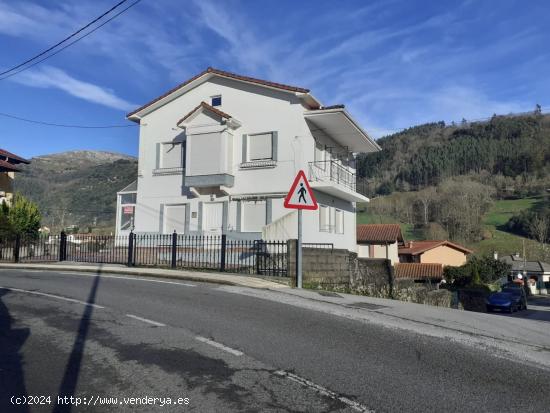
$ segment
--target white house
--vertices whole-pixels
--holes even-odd
[[[117,217],[117,234],[123,234],[133,226],[135,233],[183,233],[191,235],[225,234],[229,237],[245,239],[273,239],[282,240],[296,237],[296,213],[283,207],[283,200],[297,172],[304,169],[320,206],[319,211],[304,211],[304,242],[333,243],[335,248],[346,248],[354,252],[356,245],[355,203],[369,200],[357,192],[354,161],[356,153],[380,151],[379,147],[347,112],[343,105],[325,107],[306,89],[242,76],[211,68],[204,71],[129,114],[127,118],[140,124],[138,178],[136,187],[127,188],[119,194]],[[132,211],[131,225],[128,219]]]

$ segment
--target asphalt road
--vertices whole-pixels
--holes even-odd
[[[354,411],[399,412],[483,411],[546,412],[550,405],[550,371],[501,357],[484,348],[474,348],[448,340],[381,326],[233,292],[212,284],[137,279],[101,275],[0,270],[0,412],[133,411],[196,412],[267,411],[350,412]],[[31,401],[44,403],[14,406],[9,399],[14,396],[34,396]],[[58,396],[77,397],[81,405],[58,403]],[[151,398],[148,405],[127,404],[126,398]],[[183,404],[160,406],[168,397]],[[100,404],[113,397],[118,397],[114,405]]]

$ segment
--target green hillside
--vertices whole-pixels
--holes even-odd
[[[114,231],[116,203],[116,192],[137,178],[137,159],[126,155],[94,151],[74,151],[31,158],[31,164],[22,167],[22,172],[17,174],[14,189],[37,203],[43,215],[42,225],[47,226],[54,231],[59,231],[61,227],[73,225],[79,226],[82,231],[87,231],[89,227],[106,232]]]
[[[522,253],[524,242],[527,258],[540,258],[540,250],[539,243],[533,240],[508,232],[504,228],[510,218],[517,215],[523,211],[528,211],[542,201],[542,197],[530,197],[528,198],[505,200],[497,200],[483,218],[484,239],[474,242],[466,242],[465,245],[474,250],[477,255],[484,255],[491,254],[496,250],[500,255],[518,252]],[[357,216],[357,224],[376,223],[399,223],[401,227],[406,240],[423,240],[427,238],[421,230],[415,230],[413,225],[399,222],[391,216],[378,215],[370,212],[368,207],[363,205],[359,207],[360,211]]]

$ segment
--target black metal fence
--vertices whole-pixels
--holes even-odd
[[[288,249],[286,241],[241,240],[229,239],[226,235],[214,236],[189,236],[177,234],[137,234],[131,233],[127,236],[71,235],[62,233],[58,235],[40,235],[36,236],[22,235],[7,237],[0,237],[0,262],[46,262],[65,261],[95,263],[123,264],[129,266],[163,267],[178,269],[200,269],[285,277],[288,276]]]

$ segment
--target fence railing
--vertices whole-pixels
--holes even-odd
[[[179,234],[139,234],[131,233],[125,236],[79,235],[68,235],[63,232],[59,235],[38,236],[20,235],[0,238],[0,262],[41,262],[64,261],[119,264],[130,266],[163,267],[178,269],[199,269],[274,276],[288,276],[288,247],[286,241],[273,241],[228,239],[226,235],[214,236],[191,236]]]
[[[356,174],[350,171],[350,170],[334,160],[330,160],[326,161],[321,161],[309,162],[309,181],[330,181],[348,188],[353,191],[357,190],[356,181]]]

